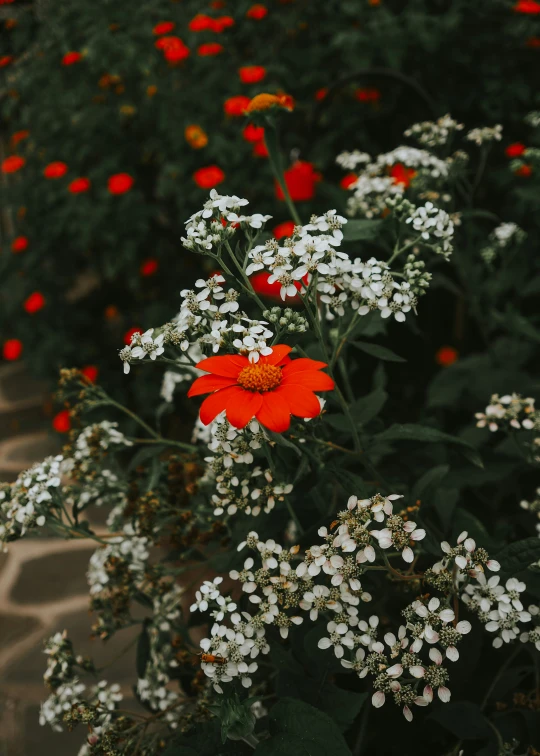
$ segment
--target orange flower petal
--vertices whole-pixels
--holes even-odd
[[[277,345],[271,348],[273,349],[272,354],[271,354],[263,358],[266,364],[274,365],[278,365],[291,351],[292,347],[285,345]]]
[[[196,367],[202,370],[221,376],[236,378],[241,370],[249,364],[248,358],[241,355],[226,355],[207,358],[199,362]]]
[[[283,375],[288,376],[298,372],[303,372],[307,370],[318,370],[322,368],[327,367],[327,363],[310,359],[311,358],[299,358],[291,362],[283,368]]]
[[[200,419],[203,424],[207,425],[214,420],[216,416],[226,409],[229,402],[243,402],[244,391],[239,386],[231,386],[218,391],[207,397],[203,402],[200,409]]]
[[[244,428],[251,419],[255,417],[261,406],[263,401],[263,395],[257,392],[244,391],[240,401],[235,401],[228,404],[226,414],[230,424],[239,429]]]
[[[257,420],[264,426],[270,430],[279,433],[288,430],[290,423],[290,411],[287,403],[277,390],[266,394],[262,396],[262,404],[256,415]]]
[[[334,389],[334,382],[330,376],[319,371],[311,370],[313,371],[306,370],[288,375],[284,373],[282,379],[281,386],[294,386],[299,388],[303,387],[312,391],[328,391]]]
[[[294,416],[304,418],[312,418],[320,415],[320,404],[318,399],[314,393],[308,389],[302,386],[294,385],[285,386],[281,385],[274,394],[283,398],[288,405],[290,411]]]
[[[188,392],[188,397],[200,395],[235,385],[237,378],[212,375],[206,375],[197,378],[191,386]]]

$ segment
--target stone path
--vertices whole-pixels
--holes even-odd
[[[92,546],[86,541],[66,541],[56,538],[29,538],[10,545],[8,554],[0,554],[0,756],[76,756],[84,738],[84,730],[80,727],[71,733],[54,733],[47,727],[40,727],[38,721],[40,702],[48,695],[42,679],[45,666],[42,642],[56,631],[67,629],[78,653],[92,655],[98,666],[107,666],[111,660],[115,660],[100,677],[121,683],[125,695],[131,695],[129,683],[133,681],[134,662],[132,653],[127,653],[117,658],[122,650],[134,640],[134,632],[126,631],[106,644],[89,639],[91,620],[87,610],[88,598],[85,573]],[[0,364],[0,480],[9,481],[15,479],[18,473],[48,455],[58,451],[61,442],[49,432],[52,406],[45,388],[30,378],[21,363]]]

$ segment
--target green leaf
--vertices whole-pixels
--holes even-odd
[[[411,497],[413,501],[424,498],[422,497],[433,489],[439,486],[441,482],[446,476],[450,469],[448,465],[439,465],[426,472],[414,485],[411,492]]]
[[[269,716],[270,739],[259,744],[255,750],[255,756],[351,756],[351,753],[339,729],[333,720],[326,714],[304,702],[290,698],[282,698],[272,709]]]
[[[349,220],[343,228],[344,240],[345,241],[373,240],[378,236],[382,224],[382,220],[368,220],[362,219],[360,220]]]
[[[379,387],[367,395],[356,400],[350,407],[351,414],[356,422],[362,425],[367,423],[379,414],[387,400],[388,396],[387,392]]]
[[[483,739],[489,737],[491,733],[490,727],[479,706],[473,702],[463,701],[465,702],[448,703],[438,709],[430,718],[448,730],[458,738],[465,740],[474,739]]]
[[[482,462],[476,450],[465,441],[457,437],[443,432],[431,427],[412,424],[396,424],[381,433],[374,436],[374,441],[382,442],[397,441],[418,441],[430,443],[442,443],[451,444],[459,446],[461,451],[467,459],[476,465],[482,467]]]
[[[360,341],[351,342],[351,345],[371,356],[384,361],[397,362],[406,362],[406,360],[398,355],[394,352],[386,347],[368,342]]]
[[[512,576],[540,560],[540,539],[535,537],[530,537],[508,545],[501,551],[497,553],[495,558],[501,563],[501,571],[506,575]]]

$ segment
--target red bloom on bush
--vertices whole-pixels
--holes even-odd
[[[394,180],[394,184],[403,185],[406,189],[410,186],[412,179],[417,175],[415,170],[406,168],[403,164],[397,163],[391,167],[390,171],[390,175]]]
[[[21,130],[14,133],[11,138],[11,142],[14,148],[20,141],[21,141],[27,138],[28,138],[30,132],[27,130]]]
[[[223,16],[212,20],[211,30],[217,33],[222,33],[225,29],[233,26],[235,22],[231,16]]]
[[[80,177],[70,182],[68,186],[68,191],[73,194],[77,194],[86,192],[90,189],[91,183],[89,179],[85,177]]]
[[[176,63],[186,59],[190,54],[189,48],[182,43],[182,46],[171,46],[167,47],[163,50],[163,54],[166,60],[170,63]]]
[[[450,346],[443,346],[437,351],[435,355],[435,359],[436,363],[443,367],[447,367],[455,363],[458,359],[459,355],[458,351],[454,348]]]
[[[245,140],[249,142],[258,142],[264,139],[264,127],[258,126],[254,124],[250,123],[244,128],[242,133]]]
[[[49,179],[55,179],[63,177],[68,171],[68,165],[61,161],[54,161],[46,166],[43,172],[44,176]]]
[[[84,367],[79,371],[91,382],[94,383],[97,379],[99,373],[99,369],[94,365],[88,365]]]
[[[263,80],[266,76],[266,68],[262,66],[248,66],[246,67],[241,67],[238,72],[241,82],[246,84],[250,84],[257,83]]]
[[[281,285],[278,281],[271,283],[268,280],[271,274],[263,271],[252,274],[249,280],[255,292],[264,297],[275,300],[281,304],[283,301],[281,297]],[[298,300],[298,296],[296,295],[292,297],[287,297],[287,306],[295,300]],[[301,283],[295,280],[294,285],[299,292],[302,287]]]
[[[80,52],[69,52],[64,55],[62,59],[62,65],[67,66],[73,65],[81,60],[82,56]]]
[[[224,111],[228,116],[237,117],[244,115],[247,107],[251,101],[249,97],[243,95],[239,95],[227,99],[224,103]]]
[[[516,170],[514,172],[516,176],[521,177],[529,177],[531,176],[533,171],[531,166],[527,164],[524,164]]]
[[[352,172],[347,174],[341,179],[340,184],[341,187],[346,190],[350,188],[358,179],[358,175]]]
[[[198,14],[189,22],[188,27],[191,31],[196,32],[204,31],[208,30],[212,30],[213,25],[214,21],[210,16],[203,14]]]
[[[261,4],[255,4],[250,7],[246,13],[246,17],[256,20],[262,20],[268,13],[267,7]]]
[[[505,149],[505,153],[507,157],[511,158],[515,158],[520,156],[524,153],[526,148],[524,144],[518,142],[508,145]]]
[[[526,14],[540,14],[540,2],[536,2],[535,0],[519,0],[513,8],[515,12]]]
[[[381,99],[381,93],[378,89],[374,88],[360,88],[355,90],[355,98],[361,102],[375,102]]]
[[[114,195],[119,195],[130,191],[134,183],[133,177],[126,173],[119,173],[111,176],[108,180],[108,191]]]
[[[175,27],[175,22],[161,22],[156,25],[153,29],[153,34],[157,36],[162,35],[169,34]]]
[[[315,194],[315,183],[319,178],[319,174],[315,171],[312,163],[305,161],[297,161],[293,166],[284,172],[284,177],[290,196],[293,201],[306,201],[312,199]],[[277,198],[284,201],[284,196],[280,186],[276,181],[275,185]]]
[[[25,164],[25,159],[17,155],[13,155],[3,160],[1,165],[1,169],[3,173],[12,173],[16,172],[22,168]]]
[[[140,275],[144,277],[148,277],[153,275],[158,271],[159,265],[157,259],[153,258],[148,258],[142,262],[140,268]]]
[[[219,54],[225,49],[222,45],[218,43],[206,43],[199,46],[197,52],[199,56],[214,56]]]
[[[52,423],[52,425],[55,431],[59,433],[67,433],[71,428],[71,422],[70,413],[67,409],[61,411],[54,416]]]
[[[269,154],[264,138],[254,144],[253,152],[254,156],[261,158],[267,158]]]
[[[292,347],[285,345],[276,345],[269,356],[261,356],[258,362],[252,363],[244,355],[230,355],[210,357],[199,362],[196,367],[209,373],[195,380],[188,393],[189,397],[210,394],[203,402],[200,409],[200,419],[206,426],[219,414],[225,410],[229,422],[236,428],[243,428],[254,416],[264,427],[276,432],[284,432],[290,427],[291,415],[302,418],[312,418],[318,416],[321,410],[315,391],[328,391],[334,389],[334,382],[330,376],[320,371],[327,364],[307,358],[292,360],[288,357]]]
[[[45,298],[41,292],[36,291],[29,295],[25,301],[23,306],[27,313],[32,314],[36,313],[44,307],[46,302]]]
[[[279,240],[279,239],[292,236],[296,224],[292,221],[286,221],[277,225],[273,230],[273,234],[275,238]]]
[[[225,177],[223,170],[216,165],[212,165],[198,169],[193,175],[193,179],[198,186],[203,189],[209,189],[213,188],[224,181]]]
[[[318,89],[315,93],[315,98],[317,101],[321,101],[327,96],[328,92],[329,91],[327,87],[325,87]]]
[[[14,253],[19,253],[25,251],[29,245],[29,241],[27,237],[23,236],[19,236],[14,239],[12,243],[11,248]]]
[[[126,345],[130,345],[132,337],[137,333],[143,333],[142,329],[139,327],[133,327],[127,331],[124,335],[124,342]]]
[[[6,67],[7,66],[11,64],[13,60],[13,56],[7,55],[0,57],[0,68]]]
[[[19,359],[23,351],[23,346],[22,342],[18,339],[9,339],[4,342],[2,352],[4,359],[8,361],[14,361]]]

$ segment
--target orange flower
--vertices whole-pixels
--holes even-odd
[[[264,139],[264,127],[258,126],[254,124],[248,124],[243,130],[242,134],[244,139],[249,142],[259,142]]]
[[[6,67],[7,66],[11,64],[13,60],[13,56],[7,55],[0,57],[0,68]]]
[[[149,277],[153,275],[158,271],[159,265],[158,261],[154,258],[148,258],[142,262],[140,268],[140,275],[144,277]]]
[[[126,173],[119,173],[112,176],[108,179],[108,191],[114,195],[119,195],[130,191],[134,183],[133,177]]]
[[[406,168],[402,163],[398,163],[391,167],[389,172],[391,177],[394,179],[394,184],[401,185],[407,188],[410,186],[412,179],[417,175],[415,170]]]
[[[505,148],[505,153],[507,157],[512,158],[519,157],[524,153],[526,148],[524,144],[517,142],[518,143],[513,143],[509,145]]]
[[[24,303],[23,306],[27,313],[32,314],[36,313],[44,307],[46,302],[44,295],[37,291],[30,294]]]
[[[71,422],[70,413],[67,409],[61,411],[54,416],[52,423],[53,429],[60,433],[67,433],[71,428]]]
[[[17,155],[13,155],[3,160],[1,165],[1,169],[3,173],[13,173],[18,171],[23,167],[25,163],[25,159]]]
[[[11,143],[14,147],[21,141],[29,137],[29,131],[27,130],[21,130],[14,133],[11,138]]]
[[[256,20],[261,20],[268,14],[268,10],[265,5],[259,4],[255,4],[250,7],[246,13],[246,17]]]
[[[245,67],[241,67],[238,71],[241,82],[246,84],[250,84],[257,83],[263,80],[266,76],[266,71],[265,67],[261,66],[249,66]]]
[[[198,55],[203,57],[210,56],[214,56],[219,54],[225,49],[222,45],[218,43],[206,43],[201,45],[200,45],[197,51]]]
[[[194,124],[186,126],[184,134],[185,138],[189,145],[194,149],[200,149],[204,147],[208,144],[208,136],[201,126]]]
[[[68,186],[68,191],[73,194],[77,194],[86,192],[90,189],[91,183],[89,179],[85,177],[81,177],[73,180]]]
[[[513,8],[515,12],[526,14],[540,14],[540,3],[533,0],[519,0]]]
[[[79,371],[93,384],[97,379],[99,373],[99,369],[94,365],[88,365],[84,367]]]
[[[273,230],[273,234],[275,238],[279,240],[279,239],[292,236],[296,224],[292,221],[286,221],[277,225]]]
[[[328,391],[334,389],[334,382],[331,377],[321,371],[327,364],[307,358],[292,360],[288,355],[292,348],[286,345],[276,345],[269,356],[261,356],[258,362],[252,364],[247,357],[238,354],[212,357],[202,360],[196,367],[210,373],[195,380],[188,393],[189,397],[210,394],[203,402],[200,409],[200,419],[206,426],[225,410],[228,421],[236,428],[244,428],[254,416],[263,426],[274,432],[284,432],[290,427],[291,415],[302,418],[314,418],[320,414],[320,403],[314,391]]]
[[[11,246],[13,253],[19,253],[26,250],[29,244],[28,238],[24,236],[19,236],[14,239]]]
[[[252,98],[245,109],[246,113],[262,112],[276,107],[286,109],[290,111],[294,110],[294,99],[289,95],[284,94],[280,95],[275,95],[267,93],[261,93]]]
[[[67,66],[73,65],[81,60],[82,56],[80,52],[69,52],[63,56],[62,61],[62,65]]]
[[[209,189],[213,188],[225,180],[225,174],[219,166],[215,165],[208,166],[198,169],[193,175],[193,179],[198,186],[203,189]]]
[[[2,352],[4,359],[8,361],[14,361],[18,359],[21,355],[23,351],[23,345],[21,341],[17,339],[9,339],[4,342]]]
[[[243,116],[246,112],[246,110],[250,103],[250,98],[243,95],[239,95],[227,99],[224,103],[224,110],[226,115],[234,117]]]
[[[161,22],[156,25],[153,29],[153,34],[157,36],[167,34],[172,31],[175,27],[175,22]]]
[[[61,161],[54,161],[46,166],[43,172],[44,176],[49,179],[55,179],[63,177],[68,171],[68,165]]]
[[[435,356],[435,360],[440,366],[447,367],[451,365],[457,361],[459,355],[458,351],[454,348],[450,346],[443,346],[437,351]]]
[[[340,184],[341,187],[346,190],[350,188],[358,179],[358,175],[352,172],[347,174],[341,179]]]
[[[315,194],[315,183],[319,177],[315,171],[312,163],[305,161],[297,161],[293,166],[284,172],[284,177],[290,196],[293,201],[304,201],[312,199]],[[277,198],[284,201],[284,195],[277,181],[275,184]]]

